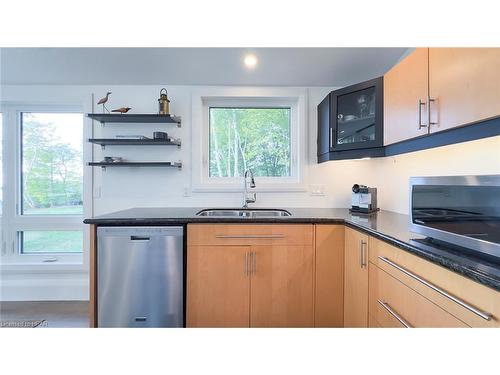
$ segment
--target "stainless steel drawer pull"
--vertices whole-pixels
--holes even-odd
[[[253,256],[252,260],[253,260],[252,268],[254,276],[256,273],[256,252],[252,252]]]
[[[216,235],[215,238],[222,239],[243,239],[247,238],[252,239],[257,239],[261,238],[266,239],[278,239],[285,238],[285,234],[270,234],[268,235]]]
[[[244,272],[245,276],[248,276],[249,275],[248,266],[248,261],[249,253],[247,252],[245,253],[244,266]]]
[[[381,300],[377,300],[378,303],[395,318],[405,327],[407,328],[411,328],[410,324],[396,313],[387,303]]]
[[[402,267],[393,262],[387,258],[382,256],[378,256],[379,259],[395,268],[414,279],[425,285],[447,298],[453,301],[461,306],[477,315],[487,321],[491,320],[492,314],[485,312],[479,310],[465,302],[457,298],[438,287],[432,284],[425,280]]]

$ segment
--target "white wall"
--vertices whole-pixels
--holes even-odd
[[[162,130],[182,139],[182,148],[109,147],[103,152],[96,146],[94,160],[101,160],[103,155],[116,155],[138,160],[182,160],[184,168],[180,171],[160,168],[115,169],[109,168],[104,172],[99,168],[91,169],[94,178],[93,207],[87,200],[86,215],[96,215],[134,207],[169,207],[188,206],[193,207],[238,206],[241,200],[241,193],[200,193],[190,192],[188,197],[184,196],[185,187],[189,192],[191,184],[191,138],[199,136],[191,133],[191,92],[198,87],[160,85],[156,86],[5,86],[1,88],[0,100],[8,103],[53,104],[79,104],[84,112],[91,112],[91,93],[96,93],[95,102],[108,90],[113,92],[109,105],[113,108],[130,105],[135,113],[155,113],[157,109],[157,99],[160,87],[167,87],[171,101],[171,112],[182,117],[182,129],[169,125],[108,124],[104,127],[97,123],[94,126],[94,137],[105,137],[117,134],[150,134],[155,130]],[[383,209],[404,213],[408,213],[408,177],[413,176],[482,174],[500,174],[500,137],[485,139],[392,157],[368,160],[338,161],[316,164],[316,106],[332,88],[308,88],[308,141],[307,184],[319,184],[325,187],[325,196],[311,196],[310,191],[283,193],[259,192],[256,206],[285,207],[348,207],[350,203],[350,190],[353,182],[378,187],[379,206]],[[2,299],[9,299],[66,299],[88,299],[88,288],[81,274],[63,276],[37,275],[37,288],[32,288],[34,277],[8,274],[3,276]],[[86,161],[91,159],[91,146],[87,144],[85,152]],[[91,130],[91,121],[87,119],[86,127]]]
[[[80,104],[85,112],[91,111],[91,93],[95,92],[95,102],[108,90],[112,91],[109,107],[131,106],[135,113],[155,113],[157,109],[157,99],[160,87],[168,87],[171,103],[171,112],[182,117],[182,129],[172,125],[136,124],[108,124],[104,127],[96,122],[94,128],[94,137],[110,137],[116,134],[151,134],[156,130],[162,130],[182,139],[182,149],[166,147],[109,147],[103,151],[95,147],[94,160],[99,160],[105,155],[123,156],[135,160],[182,160],[184,168],[180,171],[157,168],[115,169],[109,168],[104,172],[99,168],[94,168],[94,214],[96,215],[133,207],[162,207],[189,206],[194,207],[217,206],[239,206],[241,199],[241,193],[225,193],[190,192],[188,197],[184,196],[185,187],[190,191],[191,183],[191,137],[198,137],[191,133],[191,92],[200,87],[188,86],[171,86],[160,84],[156,86],[3,86],[1,100],[7,102],[25,102],[67,104]],[[325,184],[325,196],[311,196],[309,191],[284,193],[260,192],[256,206],[308,207],[348,207],[350,203],[350,188],[354,182],[378,187],[380,208],[407,214],[407,186],[409,176],[432,175],[500,174],[500,137],[492,138],[448,146],[391,157],[367,160],[338,161],[316,164],[316,106],[332,88],[316,88],[308,88],[308,158],[306,175],[308,184]],[[91,159],[90,146],[87,146],[87,161]],[[91,121],[84,125],[90,127]]]

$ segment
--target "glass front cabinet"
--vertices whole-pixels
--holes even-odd
[[[383,77],[375,79],[333,91],[318,105],[318,162],[340,159],[350,159],[368,157],[383,156]]]

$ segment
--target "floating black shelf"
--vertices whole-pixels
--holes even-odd
[[[181,118],[177,116],[168,115],[150,114],[110,114],[104,113],[100,114],[96,113],[90,113],[86,115],[92,119],[99,121],[101,124],[108,123],[175,123],[179,128],[181,125]]]
[[[100,139],[87,139],[91,143],[100,145],[103,147],[107,145],[159,145],[172,146],[176,146],[181,147],[181,140],[173,140],[169,141],[165,140],[149,139],[130,139],[108,138],[102,138]]]
[[[175,168],[182,169],[182,162],[89,162],[88,165],[91,166],[96,166],[104,168],[109,167],[164,167]]]

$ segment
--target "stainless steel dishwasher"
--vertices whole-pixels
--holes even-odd
[[[184,322],[183,281],[184,256],[182,227],[98,227],[97,232],[98,241],[97,246],[97,298],[98,302],[97,311],[98,327],[182,327]]]

